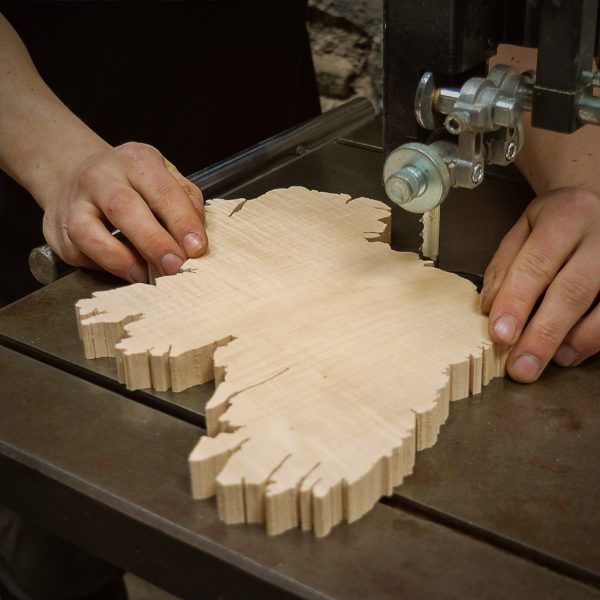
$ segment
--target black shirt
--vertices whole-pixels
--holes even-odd
[[[320,111],[305,22],[306,0],[265,0],[256,2],[227,0],[174,2],[54,1],[0,0],[0,9],[21,36],[44,80],[73,112],[113,146],[132,140],[153,144],[186,175],[313,116]],[[42,242],[40,209],[3,173],[0,182],[0,245],[7,268],[0,276],[0,300],[9,301],[31,290],[35,285],[27,270],[27,251]]]

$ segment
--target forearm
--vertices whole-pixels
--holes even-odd
[[[531,127],[530,115],[526,114],[524,119],[525,123],[525,144],[516,162],[518,166],[538,196],[551,190],[566,187],[576,187],[588,189],[600,193],[600,171],[598,167],[598,159],[600,152],[600,128],[592,125],[586,125],[571,134],[563,134]]]
[[[41,78],[34,66],[25,47],[16,33],[4,17],[0,16],[0,167],[27,189],[43,208],[63,180],[89,155],[110,147],[74,115],[55,95]]]
[[[531,127],[530,113],[526,112],[524,116],[525,136],[525,144],[516,161],[518,167],[538,195],[562,187],[580,187],[592,190],[600,193],[600,171],[598,167],[598,157],[600,153],[600,128],[591,125],[587,125],[568,135]],[[537,50],[512,46],[500,46],[498,53],[493,60],[493,64],[506,64],[514,66],[522,72],[536,67]]]

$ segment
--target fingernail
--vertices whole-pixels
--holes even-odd
[[[509,315],[503,315],[496,320],[494,324],[493,329],[498,338],[507,344],[512,342],[515,336],[517,328],[517,323],[515,318]]]
[[[512,374],[514,378],[526,383],[535,380],[539,373],[541,366],[539,361],[534,356],[527,354],[523,354],[515,360],[512,366]]]
[[[144,283],[148,281],[148,275],[147,268],[139,264],[135,264],[129,271],[128,276],[129,281],[133,283]]]
[[[167,275],[171,275],[175,274],[179,272],[184,261],[178,256],[172,253],[168,253],[162,257],[161,261],[161,265],[163,272]]]
[[[575,362],[580,354],[567,344],[563,343],[557,350],[554,356],[554,362],[560,366],[567,367],[572,366]]]
[[[190,232],[184,236],[183,241],[183,246],[187,256],[192,257],[197,256],[201,250],[202,246],[202,242],[199,234],[194,232]]]

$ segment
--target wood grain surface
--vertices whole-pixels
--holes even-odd
[[[252,201],[211,200],[206,209],[210,248],[207,256],[187,261],[179,275],[157,279],[156,285],[136,284],[92,296],[77,303],[79,330],[87,357],[116,356],[120,380],[130,388],[181,389],[215,379],[216,391],[206,408],[208,435],[201,439],[189,458],[193,495],[199,499],[217,495],[219,514],[227,523],[260,522],[271,535],[299,526],[325,536],[337,522],[357,520],[413,470],[415,452],[434,444],[451,402],[477,392],[493,377],[504,374],[504,353],[490,343],[474,285],[459,277],[436,269],[413,254],[394,252],[389,247],[389,209],[378,201],[294,188],[274,190]]]

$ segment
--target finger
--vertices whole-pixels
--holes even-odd
[[[207,248],[207,239],[202,220],[187,193],[177,180],[167,171],[162,155],[152,147],[132,144],[121,147],[120,151],[129,165],[127,176],[132,186],[146,202],[154,214],[158,216],[160,221],[178,243],[188,257],[196,257],[205,253]]]
[[[600,351],[600,304],[597,304],[595,308],[578,322],[571,330],[562,343],[554,355],[553,359],[556,364],[564,367],[577,366],[586,359]]]
[[[481,294],[481,309],[484,314],[488,314],[491,308],[493,302],[505,278],[509,267],[529,236],[531,229],[526,214],[523,214],[502,240],[496,252],[490,262],[484,274],[484,282]]]
[[[148,275],[146,263],[135,251],[118,240],[108,231],[97,215],[88,214],[80,212],[69,220],[64,230],[68,240],[86,260],[97,268],[101,268],[133,283],[138,282],[142,283],[148,281]]]
[[[203,222],[205,225],[205,219],[204,200],[202,192],[199,187],[190,180],[182,175],[172,163],[163,157],[165,165],[168,171],[182,187],[187,194]]]
[[[508,269],[496,294],[489,312],[489,333],[494,342],[504,345],[511,345],[515,343],[525,325],[533,307],[580,241],[581,232],[577,224],[568,224],[550,220],[546,223],[537,222],[526,241]]]
[[[179,272],[185,259],[184,253],[178,243],[162,226],[158,221],[148,205],[140,195],[128,185],[113,182],[110,188],[103,191],[96,201],[98,206],[110,223],[121,230],[145,259],[153,265],[160,274],[170,275]]]
[[[531,382],[537,378],[555,353],[571,329],[593,304],[600,286],[600,276],[593,275],[594,255],[593,243],[586,241],[582,245],[556,277],[546,292],[542,303],[509,355],[506,368],[513,379],[523,382]]]

